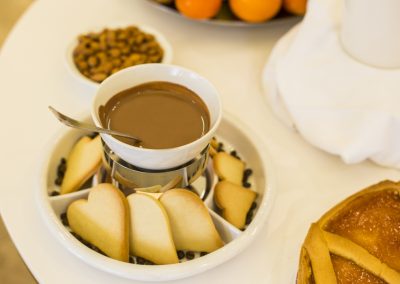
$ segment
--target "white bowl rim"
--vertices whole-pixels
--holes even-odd
[[[258,207],[258,211],[251,223],[243,233],[237,238],[223,247],[203,257],[182,263],[165,265],[136,265],[115,260],[97,253],[84,245],[68,232],[59,220],[50,204],[47,187],[48,171],[49,166],[55,146],[54,141],[58,141],[70,131],[75,131],[71,129],[59,131],[49,143],[46,148],[47,153],[42,160],[41,170],[42,172],[39,180],[40,190],[37,191],[36,198],[37,203],[42,216],[47,226],[51,232],[71,253],[84,262],[108,273],[129,279],[144,281],[164,281],[184,278],[198,274],[217,266],[231,259],[245,249],[259,233],[266,224],[274,203],[276,192],[276,181],[271,156],[267,148],[254,132],[235,117],[224,113],[224,118],[241,132],[247,128],[246,136],[251,137],[252,145],[259,154],[265,180],[265,191],[264,197]],[[88,118],[87,115],[80,117]]]
[[[115,143],[125,148],[151,154],[154,153],[160,153],[172,151],[177,151],[192,147],[193,145],[202,141],[207,137],[209,133],[214,133],[218,127],[222,119],[222,105],[221,98],[218,91],[214,85],[208,80],[203,76],[194,71],[184,67],[178,65],[159,63],[150,63],[128,67],[119,71],[118,74],[121,74],[126,72],[130,72],[131,69],[142,68],[151,68],[152,66],[156,66],[170,68],[176,68],[182,70],[191,74],[207,83],[213,91],[217,96],[218,106],[218,114],[216,117],[215,123],[213,125],[205,134],[196,140],[186,144],[176,147],[159,149],[141,148],[127,144],[117,139],[110,135],[101,133],[101,135],[106,137]],[[92,102],[91,109],[92,119],[99,116],[95,114],[97,111],[94,105]],[[103,127],[98,119],[93,120],[96,126]],[[104,80],[104,82],[113,76],[114,74]],[[95,99],[95,95],[93,98]]]
[[[107,28],[112,29],[122,28],[130,26],[134,26],[145,32],[153,35],[156,37],[157,41],[163,49],[164,51],[163,57],[160,63],[169,64],[172,62],[173,54],[173,50],[171,45],[166,38],[161,32],[150,26],[132,23],[113,23],[103,27],[98,26],[90,29],[90,28],[85,32],[80,34],[86,34],[92,32],[99,32],[102,30]],[[98,88],[100,84],[88,78],[81,73],[75,64],[73,58],[73,52],[78,42],[77,38],[77,34],[73,39],[71,39],[66,51],[66,64],[68,69],[73,76],[77,78],[82,82],[92,87]],[[149,64],[148,62],[144,64]]]

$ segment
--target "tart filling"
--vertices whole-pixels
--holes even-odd
[[[384,181],[361,191],[345,200],[326,213],[317,223],[312,224],[302,248],[297,283],[349,283],[400,283],[400,184],[389,181]],[[311,271],[307,276],[306,271]]]

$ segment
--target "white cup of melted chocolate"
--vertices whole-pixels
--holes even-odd
[[[128,68],[115,73],[100,84],[92,105],[92,118],[97,126],[119,131],[135,136],[143,141],[134,144],[132,140],[105,134],[101,134],[102,138],[111,150],[122,159],[134,166],[145,169],[156,170],[170,169],[183,165],[197,156],[207,147],[221,120],[221,105],[219,95],[215,88],[208,80],[192,71],[177,66],[161,64],[145,64]]]

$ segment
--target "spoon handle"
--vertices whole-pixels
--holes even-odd
[[[71,127],[83,130],[112,135],[123,137],[134,140],[135,143],[140,142],[142,141],[138,138],[128,134],[122,133],[121,132],[102,128],[89,124],[78,121],[63,114],[54,109],[53,107],[49,106],[50,111],[54,114],[59,121],[68,126]]]

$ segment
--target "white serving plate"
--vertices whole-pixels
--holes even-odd
[[[153,0],[148,0],[148,4],[149,3],[155,8],[173,16],[180,18],[183,20],[194,22],[197,22],[201,24],[207,24],[215,27],[240,28],[263,27],[265,26],[269,27],[275,24],[280,24],[285,23],[291,21],[298,21],[303,17],[294,15],[284,11],[283,8],[272,18],[264,22],[258,23],[250,23],[239,19],[233,15],[233,12],[229,12],[228,18],[224,19],[220,19],[216,18],[201,20],[195,19],[191,19],[185,16],[180,13],[174,8],[168,5],[164,5],[157,2]],[[227,6],[227,3],[223,3],[223,5]]]
[[[59,189],[54,183],[58,163],[62,157],[66,157],[73,145],[84,133],[74,129],[64,129],[56,136],[42,165],[41,187],[37,194],[37,202],[41,215],[52,234],[64,247],[80,259],[92,266],[107,272],[130,279],[149,281],[163,281],[183,278],[200,273],[221,264],[237,255],[251,243],[261,229],[266,223],[271,210],[276,190],[274,184],[271,160],[266,148],[247,127],[235,118],[231,116],[224,115],[216,136],[218,140],[224,143],[226,150],[235,149],[239,155],[246,163],[247,167],[253,169],[253,174],[250,180],[253,189],[258,193],[257,206],[253,220],[243,232],[239,230],[227,222],[219,215],[213,202],[213,189],[204,201],[209,210],[215,225],[225,243],[225,246],[207,255],[177,264],[163,265],[140,265],[118,261],[102,255],[87,247],[75,238],[62,223],[60,219],[60,214],[66,211],[68,205],[74,200],[87,197],[90,189],[84,189],[74,193],[56,196],[50,196],[51,191]],[[215,184],[218,178],[213,178]],[[91,120],[86,116],[87,121]]]
[[[92,32],[99,32],[106,28],[112,29],[123,28],[130,26],[135,26],[142,31],[147,33],[153,35],[162,48],[164,52],[163,57],[161,63],[168,64],[172,63],[173,51],[171,45],[163,34],[154,28],[148,26],[138,25],[131,23],[120,23],[118,24],[111,24],[106,26],[89,29],[81,34],[86,34]],[[99,83],[93,81],[85,76],[79,71],[74,62],[73,57],[73,52],[78,43],[78,35],[76,35],[74,39],[72,39],[70,44],[68,45],[66,55],[66,62],[67,68],[73,76],[86,85],[96,88],[99,86]]]

